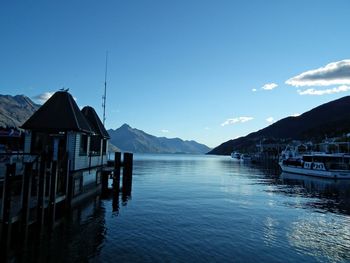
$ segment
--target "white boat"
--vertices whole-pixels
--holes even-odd
[[[240,159],[241,161],[246,162],[250,162],[252,159],[251,155],[247,154],[241,154]]]
[[[333,153],[331,154],[319,152],[314,153],[314,152],[302,154],[300,155],[291,153],[293,154],[287,155],[282,153],[279,164],[283,172],[298,174],[309,176],[313,176],[326,178],[341,179],[350,179],[350,155],[342,153]]]
[[[240,161],[241,157],[241,154],[238,152],[233,152],[232,151],[231,156],[234,160]]]

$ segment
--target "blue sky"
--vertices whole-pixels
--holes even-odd
[[[102,115],[101,101],[103,93],[105,58],[106,49],[109,54],[108,72],[107,117],[106,128],[117,128],[124,123],[158,136],[177,137],[189,140],[193,139],[213,147],[227,140],[241,136],[265,127],[272,122],[291,115],[302,113],[320,104],[349,95],[350,75],[349,49],[350,45],[349,22],[350,1],[248,1],[198,0],[158,1],[154,0],[109,1],[0,1],[0,94],[24,94],[34,99],[63,87],[68,88],[80,106],[91,105]]]

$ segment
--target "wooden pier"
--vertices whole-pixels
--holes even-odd
[[[67,157],[62,160],[49,160],[46,155],[36,156],[33,161],[24,163],[24,169],[19,175],[16,171],[16,163],[6,164],[6,172],[0,184],[1,197],[0,208],[0,229],[1,245],[2,251],[10,251],[13,228],[15,226],[17,235],[19,232],[22,237],[23,242],[27,242],[28,228],[34,225],[39,233],[43,228],[52,229],[55,225],[57,219],[62,215],[69,212],[72,207],[83,201],[88,197],[93,195],[100,194],[102,198],[113,198],[113,210],[117,211],[119,208],[119,196],[122,192],[122,198],[129,198],[131,194],[133,157],[133,153],[124,153],[123,158],[121,152],[116,152],[114,161],[109,161],[107,165],[100,166],[96,175],[96,181],[81,191],[78,191],[80,181],[75,178],[75,173],[69,171],[69,162]],[[6,253],[1,254],[0,262],[6,258]],[[112,177],[112,187],[109,187],[109,181]],[[121,175],[122,170],[122,185],[120,187]]]

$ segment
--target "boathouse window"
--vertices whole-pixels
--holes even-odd
[[[45,152],[49,152],[52,146],[50,142],[48,134],[39,132],[33,132],[32,136],[31,151],[37,153]]]
[[[100,155],[101,151],[101,140],[100,136],[98,136],[94,135],[96,136],[91,136],[90,145],[90,151],[92,155]]]
[[[103,145],[102,150],[103,154],[106,154],[107,152],[107,140],[105,139],[103,139]]]
[[[87,155],[88,141],[88,135],[84,134],[81,134],[80,137],[80,142],[79,155],[83,156],[86,155]]]

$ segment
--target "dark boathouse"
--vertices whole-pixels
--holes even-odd
[[[70,93],[66,91],[58,91],[27,120],[21,127],[26,130],[24,146],[24,152],[33,154],[37,154],[45,156],[47,160],[55,162],[57,166],[57,192],[66,192],[65,189],[69,187],[70,194],[72,201],[81,199],[80,197],[99,189],[100,179],[103,167],[107,164],[107,151],[109,135],[95,111],[92,107],[86,106],[81,111]]]
[[[24,123],[21,128],[25,130],[24,147],[24,152],[16,154],[15,158],[11,158],[5,163],[3,177],[0,171],[0,189],[2,193],[0,203],[0,247],[5,249],[1,254],[0,261],[7,258],[9,251],[20,243],[24,251],[28,245],[29,228],[36,232],[39,239],[47,225],[49,232],[55,225],[56,220],[77,204],[90,196],[99,196],[98,198],[113,198],[112,207],[114,212],[119,210],[119,195],[121,189],[122,199],[125,203],[131,195],[133,158],[132,153],[124,153],[122,162],[120,151],[115,153],[113,162],[107,160],[107,152],[109,135],[94,109],[88,106],[80,110],[73,98],[67,91],[58,91]],[[122,182],[121,188],[121,171],[123,171]],[[114,181],[110,188],[109,181]],[[19,154],[22,158],[16,158]]]

